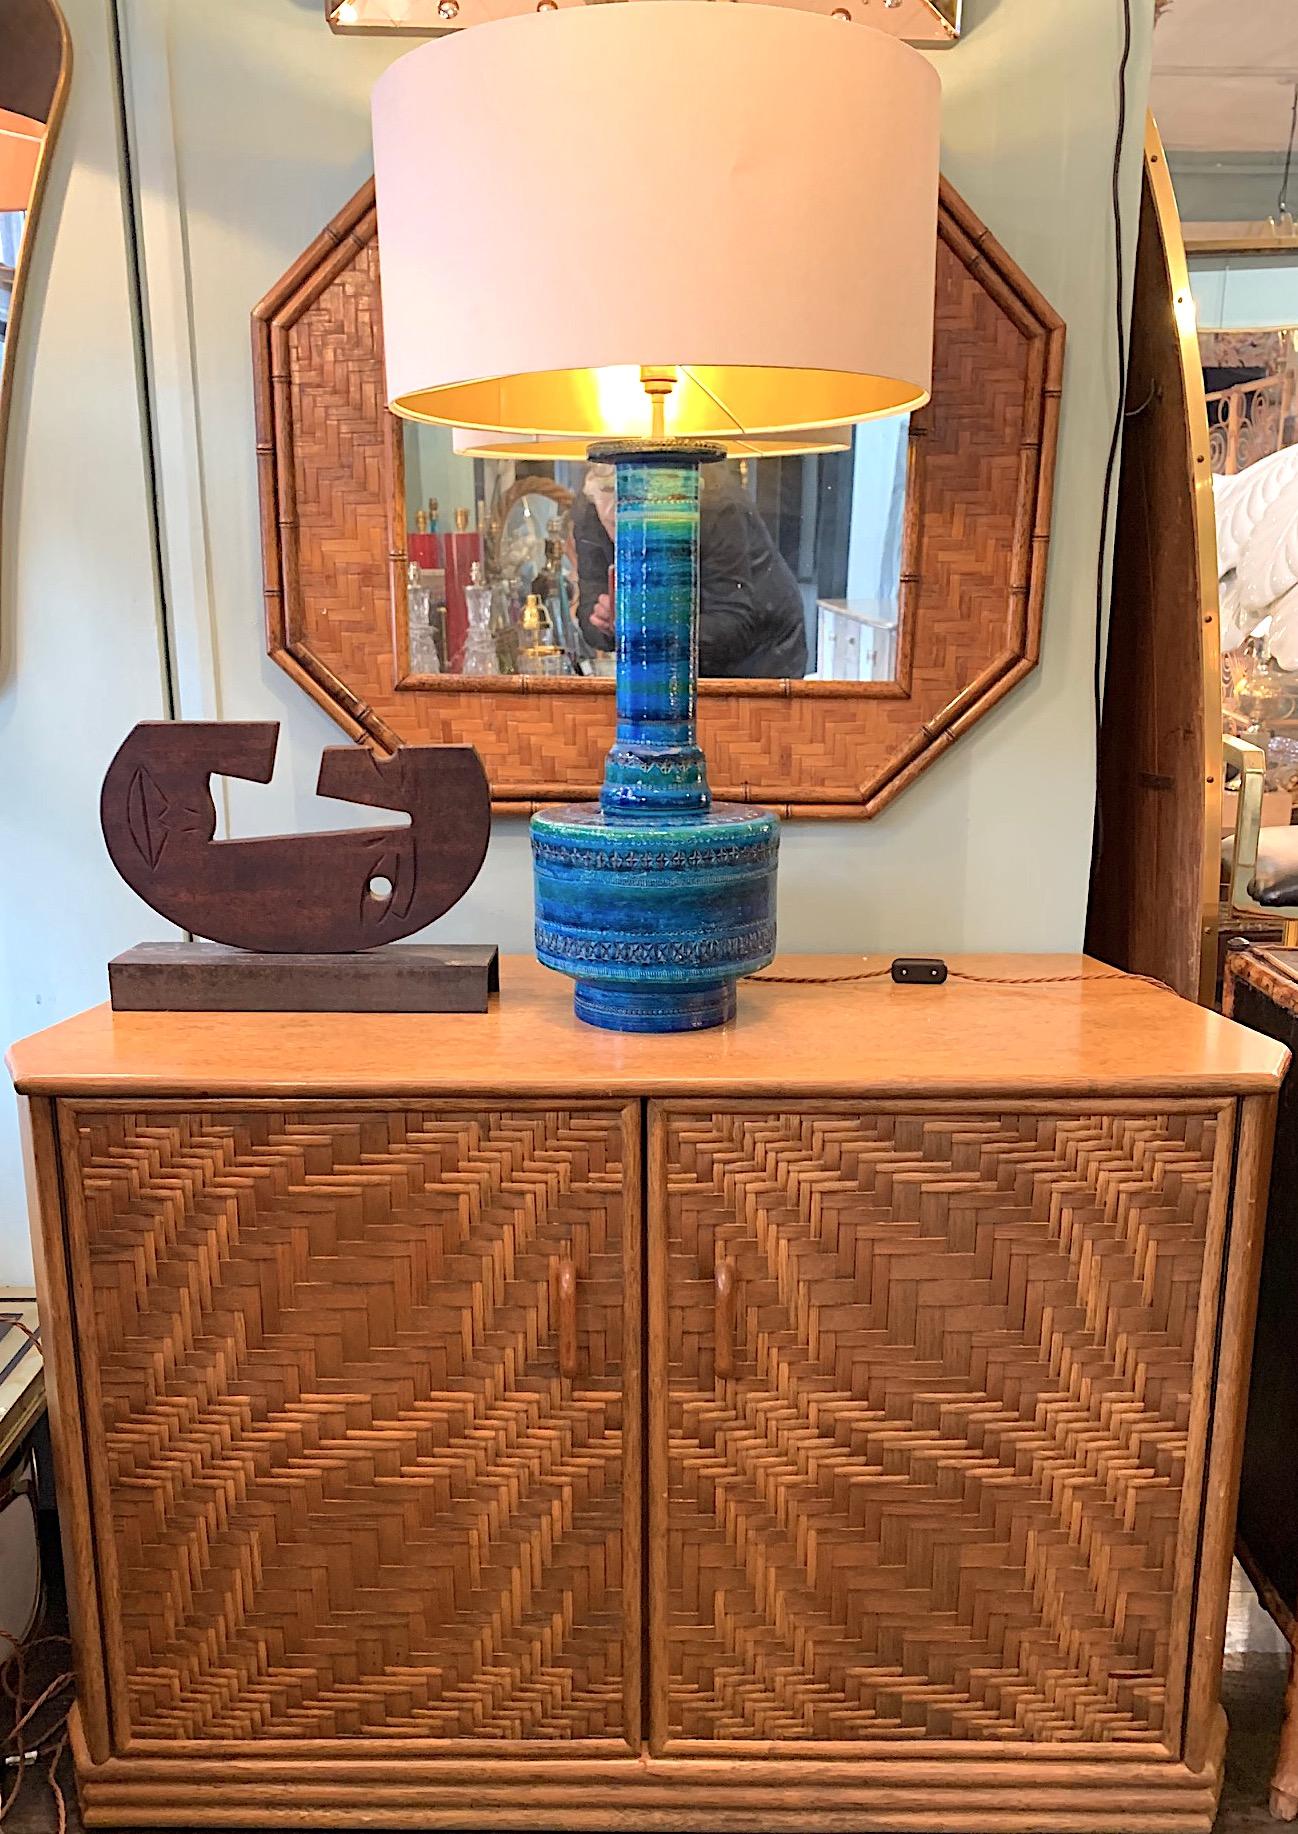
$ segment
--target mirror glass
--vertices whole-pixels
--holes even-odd
[[[1211,465],[1214,475],[1232,476],[1291,442],[1298,433],[1293,420],[1298,401],[1298,245],[1292,256],[1191,256],[1191,280],[1195,298],[1211,443]]]
[[[24,244],[29,240],[38,197],[44,146],[56,123],[66,77],[66,39],[61,15],[51,0],[5,0],[0,6],[0,468],[3,464],[4,432],[14,346],[21,312]]]
[[[909,443],[906,416],[857,426],[848,450],[802,456],[728,460],[703,470],[700,539],[700,673],[710,677],[885,681],[895,678]],[[407,613],[410,673],[613,675],[615,638],[610,588],[615,510],[612,468],[575,461],[486,460],[455,453],[450,430],[407,422],[403,426],[408,557]]]
[[[11,312],[19,249],[21,244],[26,215],[25,209],[0,209],[0,365],[4,362],[5,345]]]
[[[1235,0],[1157,0],[1149,103],[1162,140],[1187,243],[1261,241],[1277,232],[1293,234],[1298,188],[1293,182],[1294,96],[1298,81],[1298,14],[1289,0],[1251,0],[1242,8]]]
[[[1298,196],[1298,14],[1288,0],[1257,0],[1244,10],[1226,0],[1158,0],[1150,103],[1162,137],[1185,239],[1206,400],[1215,505],[1225,728],[1261,744],[1268,754],[1269,824],[1290,822],[1289,793],[1298,787],[1298,319],[1298,237],[1292,208]]]
[[[1291,253],[1191,255],[1190,260],[1207,408],[1216,515],[1224,705],[1227,729],[1261,744],[1267,752],[1269,787],[1277,794],[1298,788],[1298,247]],[[1289,813],[1272,808],[1271,819],[1286,823]]]

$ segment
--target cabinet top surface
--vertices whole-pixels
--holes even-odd
[[[885,978],[855,983],[741,984],[737,1021],[715,1031],[669,1036],[622,1035],[590,1028],[573,1017],[571,983],[523,956],[502,959],[500,996],[486,1015],[116,1013],[100,1006],[13,1045],[7,1059],[18,1090],[30,1094],[312,1097],[494,1094],[582,1099],[636,1095],[885,1096],[1232,1094],[1275,1089],[1289,1060],[1283,1046],[1163,990],[1076,955],[951,957],[952,978],[943,986],[896,986],[886,975],[889,957],[785,957],[772,972],[818,978],[882,968]],[[1032,976],[1075,976],[1032,985]]]

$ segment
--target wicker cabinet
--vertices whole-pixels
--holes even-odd
[[[637,1116],[627,1109],[439,1106],[385,1111],[306,1104],[280,1108],[69,1105],[64,1117],[69,1213],[89,1303],[80,1338],[88,1458],[106,1531],[99,1551],[108,1678],[120,1740],[241,1741],[398,1737],[532,1749],[553,1742],[638,1749],[639,1627],[626,1605],[639,1599],[640,1463],[624,1432],[639,1413]]]
[[[666,1652],[654,1698],[653,1748],[667,1752],[706,1743],[870,1748],[878,1741],[970,1740],[1107,1746],[1179,1736],[1192,1598],[1177,1581],[1194,1563],[1208,1418],[1193,1419],[1193,1366],[1205,1258],[1220,1252],[1232,1135],[1213,1108],[1116,1112],[1094,1104],[1021,1112],[968,1107],[654,1109],[652,1138],[667,1197],[649,1238],[665,1237],[665,1275],[654,1285],[649,1367],[666,1362],[651,1425],[652,1546],[663,1548],[664,1581],[650,1590],[654,1648]]]
[[[1031,988],[1008,957],[981,969],[1007,985],[750,987],[736,1028],[710,1037],[627,1040],[577,1027],[563,986],[527,963],[508,964],[500,1008],[485,1018],[84,1016],[16,1047],[10,1059],[28,1110],[64,1534],[76,1617],[79,1699],[73,1738],[88,1823],[697,1828],[1208,1829],[1219,1786],[1223,1732],[1217,1687],[1271,1115],[1286,1057],[1279,1047],[1145,985],[1067,960]]]

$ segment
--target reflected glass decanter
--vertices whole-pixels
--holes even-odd
[[[496,641],[492,629],[493,588],[484,581],[482,563],[475,561],[471,566],[469,583],[463,588],[467,617],[467,629],[461,673],[467,676],[497,675],[500,671]]]
[[[424,583],[422,570],[416,562],[410,562],[407,569],[407,612],[409,663],[412,674],[441,674],[441,662],[438,649],[431,589]]]

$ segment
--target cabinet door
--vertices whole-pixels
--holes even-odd
[[[420,1746],[625,1749],[640,1742],[639,1108],[335,1107],[306,1104],[130,1109],[104,1104],[62,1109],[61,1124],[114,1741],[244,1741],[385,1740]]]
[[[861,1744],[917,1740],[1044,1741],[1176,1750],[1181,1732],[1232,1134],[1230,1108],[1165,1106],[1158,1111],[898,1109],[653,1105],[649,1146],[651,1746],[658,1752]]]

